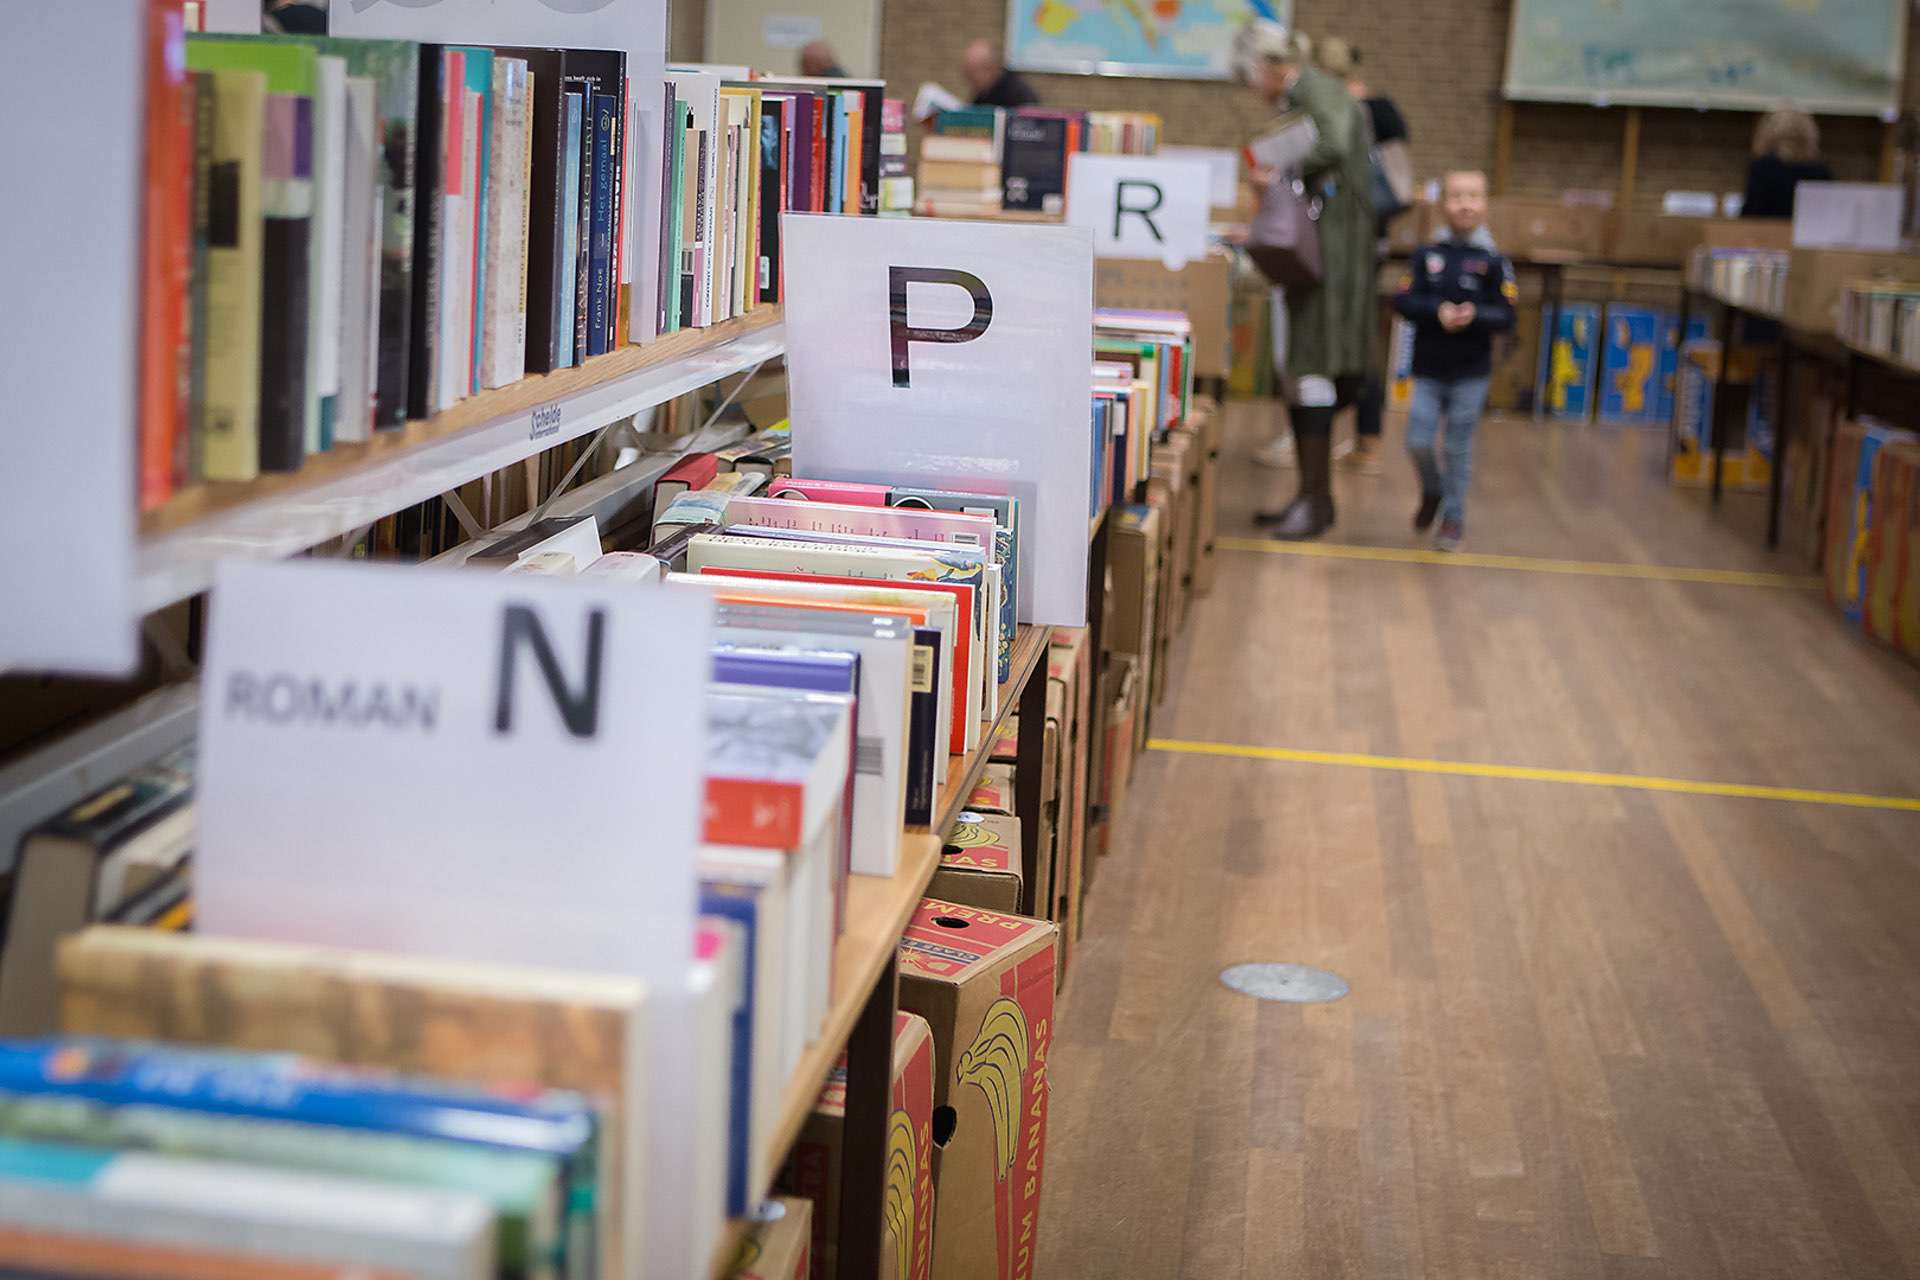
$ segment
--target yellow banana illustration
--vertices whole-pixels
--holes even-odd
[[[1016,1000],[1002,996],[989,1006],[973,1044],[960,1055],[956,1067],[956,1081],[976,1087],[985,1095],[993,1121],[996,1147],[996,1181],[1003,1181],[1014,1163],[1024,1078],[1030,1059],[1029,1029],[1023,1009]]]
[[[947,848],[969,849],[993,844],[996,837],[977,821],[963,820],[957,823],[945,843]]]
[[[893,1235],[893,1244],[898,1267],[895,1274],[905,1280],[910,1274],[915,1228],[914,1190],[917,1152],[911,1119],[904,1110],[896,1110],[891,1115],[889,1125],[885,1200],[883,1214],[886,1227]]]

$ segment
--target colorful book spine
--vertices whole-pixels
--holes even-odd
[[[555,368],[565,368],[576,364],[574,316],[578,276],[573,268],[579,249],[578,220],[576,214],[581,183],[580,140],[584,130],[585,108],[584,93],[571,89],[565,96],[564,156],[561,180],[562,197],[561,216],[562,226],[561,257],[557,274],[559,283],[555,319]]]
[[[614,299],[612,244],[615,190],[616,129],[618,96],[606,93],[593,94],[593,164],[589,282],[588,355],[601,355],[609,350]]]

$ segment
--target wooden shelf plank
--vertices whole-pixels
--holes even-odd
[[[835,945],[832,998],[824,1032],[798,1063],[784,1092],[773,1136],[771,1165],[777,1168],[791,1149],[820,1094],[827,1075],[844,1050],[850,1032],[889,957],[895,952],[905,927],[922,897],[938,862],[941,843],[928,832],[909,832],[904,842],[900,867],[893,877],[854,875],[849,882],[846,928]],[[747,1222],[731,1221],[711,1270],[716,1277],[726,1276],[737,1253]]]
[[[269,559],[290,556],[458,486],[784,353],[785,333],[781,308],[769,306],[708,329],[690,330],[592,359],[582,366],[534,377],[468,399],[435,417],[312,457],[298,473],[264,476],[250,483],[196,485],[143,517],[136,592],[137,609],[144,614],[208,589],[217,560],[234,558]]]
[[[1845,338],[1838,338],[1839,344],[1848,351],[1898,373],[1910,377],[1920,377],[1920,366],[1909,362],[1896,354],[1875,349]]]

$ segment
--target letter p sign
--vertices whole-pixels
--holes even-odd
[[[993,304],[991,295],[981,278],[962,270],[946,268],[889,266],[892,385],[897,388],[910,387],[909,344],[914,342],[955,344],[969,342],[983,336],[992,322]],[[909,322],[908,286],[913,283],[948,285],[964,289],[972,300],[972,316],[965,324],[951,328],[916,327]]]

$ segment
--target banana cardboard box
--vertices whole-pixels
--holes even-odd
[[[1920,456],[1915,457],[1913,482],[1908,486],[1905,509],[1900,521],[1900,584],[1896,593],[1895,641],[1900,650],[1911,657],[1920,658]]]
[[[1874,523],[1875,476],[1881,453],[1887,446],[1912,441],[1911,434],[1872,424],[1841,422],[1836,430],[1830,469],[1824,558],[1828,600],[1849,622],[1863,623],[1869,591],[1869,549]]]
[[[1011,764],[1017,763],[1018,753],[1018,716],[1010,716],[1005,727],[992,745],[989,758],[991,762]]]
[[[1592,414],[1600,339],[1601,308],[1588,302],[1562,302],[1557,309],[1545,309],[1545,340],[1541,345],[1536,402],[1548,416],[1585,422]]]
[[[813,1205],[809,1200],[795,1197],[775,1197],[765,1202],[755,1214],[741,1247],[741,1252],[730,1275],[733,1280],[809,1280],[813,1274],[811,1245],[814,1227]]]
[[[1061,785],[1062,799],[1057,827],[1063,850],[1055,859],[1053,893],[1058,906],[1052,918],[1061,925],[1064,943],[1078,940],[1091,779],[1098,776],[1090,771],[1096,744],[1092,700],[1093,695],[1087,631],[1083,628],[1055,628],[1049,654],[1049,699],[1058,685],[1063,701],[1063,746],[1065,766]]]
[[[1020,819],[1011,816],[962,811],[944,846],[940,861],[927,890],[930,896],[986,910],[1013,913],[1020,910],[1023,881]]]
[[[1598,416],[1604,421],[1640,425],[1660,422],[1660,372],[1662,343],[1675,324],[1661,308],[1614,302],[1607,305],[1602,351]]]
[[[1050,1093],[1049,1064],[1053,1026],[1056,928],[1046,921],[980,911],[934,898],[922,900],[901,940],[899,954],[899,1004],[927,1019],[934,1040],[936,1112],[952,1119],[951,1135],[934,1157],[934,1280],[1031,1280],[1035,1266]]]
[[[965,809],[973,812],[1004,815],[1012,815],[1015,811],[1015,765],[990,762],[965,803]]]
[[[1902,590],[1908,576],[1904,562],[1908,546],[1907,532],[1920,466],[1920,450],[1911,445],[1895,443],[1882,448],[1874,474],[1874,490],[1867,553],[1867,583],[1862,625],[1870,636],[1889,645],[1897,645]]]
[[[886,1235],[883,1241],[881,1275],[887,1280],[931,1280],[933,1237],[933,1112],[936,1077],[933,1034],[926,1019],[904,1010],[896,1014],[888,1126],[888,1150],[883,1210]],[[838,1275],[838,1232],[843,1164],[847,1071],[844,1055],[830,1073],[815,1107],[803,1127],[777,1183],[782,1190],[811,1203],[810,1280],[831,1280]]]

